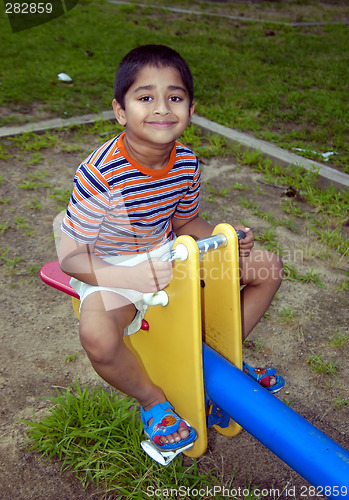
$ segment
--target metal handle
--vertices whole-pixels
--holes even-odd
[[[196,242],[199,250],[199,253],[202,254],[208,252],[209,250],[216,249],[227,244],[227,240],[225,235],[221,234],[217,234],[219,235],[212,236],[202,239],[201,239]]]
[[[210,250],[215,249],[221,246],[225,246],[227,243],[226,235],[222,234],[216,235],[201,239],[196,241],[199,250],[199,254],[203,254]],[[184,244],[178,244],[175,249],[166,254],[159,259],[161,261],[172,261],[176,259],[181,261],[185,261],[188,257],[188,250]],[[246,236],[245,232],[241,230],[236,230],[238,240],[244,239]]]
[[[196,242],[198,246],[199,250],[200,255],[201,254],[213,249],[216,249],[221,246],[225,246],[227,243],[227,239],[225,235],[223,234],[219,234],[212,236],[199,240]],[[239,240],[243,239],[247,236],[246,235],[242,230],[237,230],[236,232],[238,239]]]

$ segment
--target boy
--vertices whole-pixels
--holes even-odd
[[[81,342],[96,372],[106,381],[114,387],[138,400],[145,433],[161,450],[176,449],[194,441],[196,432],[176,415],[161,388],[153,384],[123,341],[123,335],[137,332],[146,309],[142,293],[156,292],[166,287],[171,279],[171,263],[159,259],[168,252],[176,235],[188,234],[198,239],[210,236],[213,228],[199,216],[199,198],[200,174],[197,157],[177,140],[190,122],[194,109],[192,76],[186,63],[178,53],[163,45],[147,45],[135,49],[125,56],[116,73],[113,106],[115,116],[119,124],[125,127],[125,131],[96,150],[79,167],[75,176],[73,193],[63,222],[60,261],[62,270],[72,277],[71,284],[80,295],[81,305],[79,330]],[[244,287],[241,295],[243,339],[247,336],[267,309],[282,280],[282,264],[274,254],[253,249],[253,235],[251,230],[240,225],[235,225],[247,234],[239,244],[241,263],[241,283]],[[262,385],[278,390],[284,381],[270,372],[263,378],[253,372],[253,376],[262,380]]]

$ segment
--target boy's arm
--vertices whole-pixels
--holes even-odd
[[[174,231],[177,236],[185,234],[192,236],[195,240],[208,237],[212,235],[213,227],[206,221],[199,216],[197,216],[187,221],[173,217],[172,222]],[[251,230],[242,225],[236,225],[233,227],[237,230],[241,230],[246,233],[246,237],[242,240],[239,241],[239,253],[241,257],[246,257],[249,255],[254,244],[254,237]]]
[[[59,260],[61,268],[65,273],[81,281],[92,285],[99,286],[121,288],[137,290],[144,293],[154,293],[166,287],[170,281],[172,276],[172,268],[171,263],[154,260],[150,261],[148,260],[132,267],[119,266],[110,264],[94,254],[92,245],[80,243],[62,232],[59,256]]]
[[[177,236],[184,235],[188,235],[192,237],[196,240],[208,237],[212,235],[213,228],[210,224],[199,216],[195,216],[195,217],[189,220],[181,219],[173,217],[172,222],[174,232]]]

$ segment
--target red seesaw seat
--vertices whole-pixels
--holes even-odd
[[[71,277],[64,273],[61,269],[58,260],[47,263],[43,266],[40,271],[40,276],[43,282],[75,298],[79,299],[79,296],[69,284]]]

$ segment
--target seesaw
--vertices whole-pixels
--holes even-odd
[[[146,299],[150,305],[141,331],[124,339],[127,344],[137,356],[153,381],[161,386],[177,412],[196,429],[198,437],[192,447],[183,452],[190,457],[198,457],[205,453],[207,445],[207,428],[212,426],[226,436],[235,436],[243,427],[328,498],[346,498],[349,494],[349,453],[242,372],[240,305],[240,291],[237,236],[232,227],[226,224],[219,224],[211,237],[195,242],[190,236],[179,236],[169,257],[173,262],[173,277],[169,286],[158,294],[148,295]],[[73,308],[78,317],[79,298],[69,284],[69,277],[60,270],[58,260],[44,265],[40,274],[44,282],[72,296]],[[172,453],[163,453],[154,457],[165,466],[173,457]],[[152,455],[152,449],[145,446],[146,451]]]

